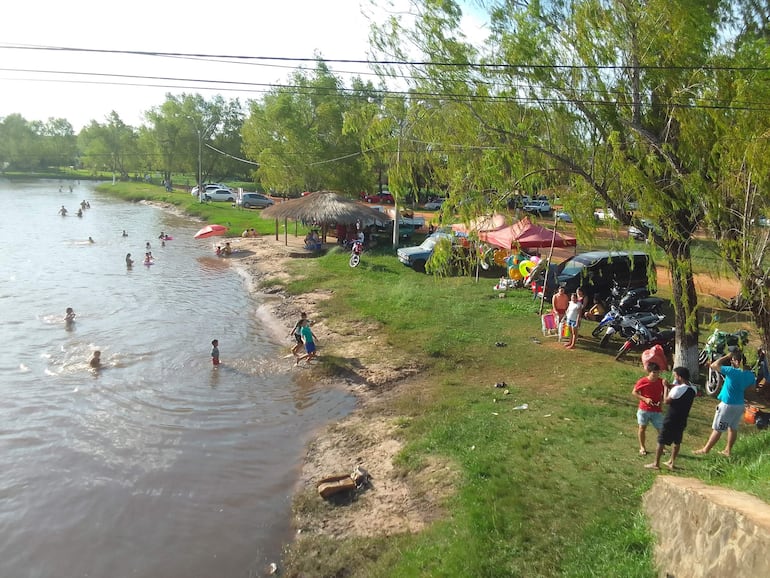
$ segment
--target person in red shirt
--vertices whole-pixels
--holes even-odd
[[[648,375],[638,380],[631,393],[639,400],[637,414],[639,451],[639,455],[647,455],[646,444],[646,427],[651,422],[659,433],[663,425],[662,403],[669,385],[660,376],[660,367],[655,363],[651,362],[646,365]]]

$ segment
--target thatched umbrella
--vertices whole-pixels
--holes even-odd
[[[276,218],[276,239],[278,235],[278,219],[301,221],[319,224],[325,233],[329,226],[338,224],[343,225],[350,225],[359,222],[364,224],[374,222],[384,223],[391,220],[386,214],[330,191],[320,191],[302,197],[273,205],[263,210],[262,216]]]

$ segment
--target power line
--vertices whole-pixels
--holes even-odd
[[[680,103],[672,102],[650,103],[619,99],[552,97],[508,95],[499,94],[485,95],[470,93],[447,93],[411,90],[397,90],[381,88],[371,88],[362,93],[356,88],[336,87],[320,87],[300,85],[170,77],[38,69],[0,68],[4,72],[34,73],[55,75],[144,80],[194,83],[190,86],[158,84],[101,81],[48,79],[26,79],[6,78],[6,80],[20,80],[40,82],[61,82],[77,84],[88,84],[162,88],[242,92],[261,94],[269,93],[276,90],[290,90],[299,94],[312,95],[333,95],[338,92],[342,96],[361,98],[371,95],[383,97],[395,96],[442,102],[451,100],[480,103],[489,102],[528,104],[539,104],[605,106],[647,106],[655,108],[698,109],[762,112],[770,112],[770,103],[761,103],[740,101],[724,104],[714,99],[697,99],[699,103]],[[215,86],[200,86],[200,84],[212,84]]]
[[[141,56],[215,59],[227,59],[235,61],[313,62],[318,62],[371,65],[431,66],[450,68],[506,69],[532,69],[536,70],[549,69],[580,70],[697,70],[720,71],[770,71],[770,66],[746,66],[742,67],[730,66],[696,65],[611,65],[560,64],[506,63],[428,61],[340,59],[276,56],[227,55],[219,54],[166,52],[84,48],[73,47],[9,44],[0,45],[0,49],[107,54],[116,54]]]

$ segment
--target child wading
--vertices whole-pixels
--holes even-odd
[[[211,353],[212,363],[216,368],[220,363],[218,343],[218,339],[214,339],[211,343],[212,347]]]

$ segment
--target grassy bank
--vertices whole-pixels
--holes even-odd
[[[418,535],[336,540],[319,536],[298,541],[290,550],[284,575],[321,577],[464,576],[655,576],[652,559],[653,542],[641,511],[641,497],[657,475],[642,468],[651,458],[637,455],[635,405],[630,390],[642,373],[637,357],[619,364],[589,336],[571,352],[541,333],[537,305],[527,291],[512,291],[502,300],[492,289],[495,279],[437,279],[405,269],[389,251],[367,252],[358,269],[349,269],[345,252],[337,252],[291,264],[295,279],[284,287],[289,294],[328,289],[333,296],[319,305],[328,324],[372,321],[390,345],[414,359],[424,371],[389,408],[404,445],[395,465],[407,480],[436,459],[456,471],[454,490],[444,503],[440,519]],[[684,440],[679,473],[753,493],[770,501],[770,466],[766,457],[770,433],[744,428],[730,460],[718,455],[697,458],[690,453],[708,437],[715,401],[709,398],[697,398]],[[131,199],[148,198],[169,203],[212,222],[232,222],[235,233],[248,226],[268,233],[273,223],[259,219],[258,212],[243,212],[250,221],[236,224],[237,211],[228,206],[200,205],[189,196],[135,184],[109,186],[109,191]],[[333,508],[314,496],[303,496],[296,508]],[[331,359],[327,368],[368,361],[362,359]],[[655,435],[650,431],[647,449],[653,449]],[[582,332],[588,336],[593,325],[587,322]],[[492,386],[504,380],[506,389]]]

